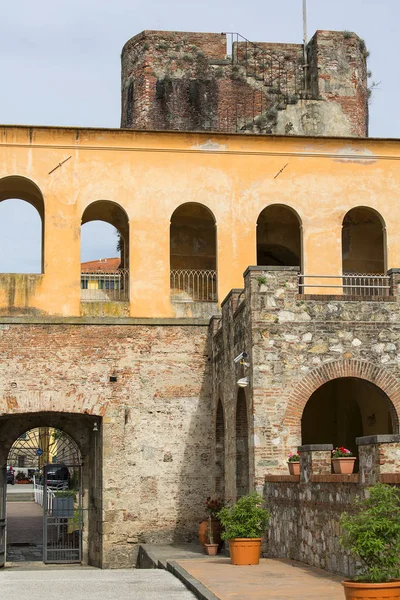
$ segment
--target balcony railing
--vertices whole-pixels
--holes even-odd
[[[113,271],[85,271],[81,273],[81,302],[120,302],[129,301],[129,269],[121,269]]]
[[[310,288],[315,288],[327,290],[325,293],[329,293],[328,289],[333,291],[330,293],[336,293],[335,290],[341,290],[338,292],[345,295],[358,296],[390,296],[390,277],[382,274],[371,274],[345,273],[342,275],[311,275],[299,274],[299,290],[301,294],[306,294]]]
[[[217,302],[217,272],[214,270],[197,270],[177,269],[170,271],[170,280],[171,300],[174,302]]]

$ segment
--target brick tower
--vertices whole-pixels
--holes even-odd
[[[122,112],[121,127],[145,130],[215,131],[268,134],[365,137],[368,133],[368,97],[365,43],[356,34],[348,32],[317,31],[307,46],[307,65],[304,64],[303,46],[299,44],[253,43],[236,34],[145,31],[128,40],[122,51]]]

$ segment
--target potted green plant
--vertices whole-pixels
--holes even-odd
[[[335,475],[336,474],[349,474],[353,473],[354,465],[356,459],[351,452],[351,451],[342,446],[343,447],[336,447],[332,452],[332,462]]]
[[[361,500],[357,498],[354,505],[354,512],[342,514],[340,520],[342,535],[340,539],[341,545],[353,555],[356,560],[356,575],[353,580],[343,582],[346,598],[361,600],[373,598],[376,600],[387,599],[397,600],[400,596],[400,489],[384,484],[378,483],[367,490],[367,497]]]
[[[222,547],[221,530],[222,532],[221,524],[219,520],[218,514],[224,505],[224,501],[222,498],[210,496],[206,498],[205,505],[205,509],[208,514],[208,517],[200,523],[198,531],[198,538],[204,552],[207,552],[206,545],[208,543],[216,543],[219,551]],[[211,522],[211,536],[214,542],[210,542],[210,520]]]
[[[222,539],[229,541],[231,562],[235,565],[255,565],[259,564],[261,545],[261,536],[264,534],[270,515],[267,509],[262,508],[263,500],[262,496],[256,492],[254,492],[246,496],[241,497],[232,507],[228,508],[225,507],[221,509],[218,515],[223,526]]]
[[[300,473],[300,456],[298,452],[294,453],[289,454],[288,461],[288,466],[290,475],[299,475]]]

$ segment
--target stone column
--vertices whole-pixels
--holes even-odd
[[[397,297],[399,297],[400,293],[400,269],[398,268],[393,268],[389,270],[388,271],[388,275],[390,278],[389,282],[390,288],[390,292],[389,290],[390,295]]]
[[[333,447],[332,444],[310,444],[308,445],[303,445],[298,447],[298,451],[300,455],[300,483],[310,483],[313,475],[331,475],[331,459]]]
[[[356,438],[356,442],[359,448],[360,478],[360,483],[366,485],[372,485],[385,478],[381,475],[394,474],[400,474],[400,434],[391,434],[389,435],[376,435],[360,437]]]

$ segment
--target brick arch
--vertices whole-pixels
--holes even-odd
[[[65,395],[54,391],[51,395],[38,392],[29,391],[31,392],[15,393],[9,392],[0,397],[0,416],[29,413],[66,413],[98,416],[102,417],[106,414],[109,402],[102,397],[92,398],[86,397],[81,394],[76,394],[70,393]]]
[[[348,359],[341,361],[332,361],[314,369],[301,380],[296,386],[289,400],[286,412],[286,422],[290,425],[300,425],[304,408],[312,394],[319,388],[326,383],[335,379],[350,377],[356,378],[368,381],[374,384],[384,392],[388,398],[392,415],[393,425],[397,433],[399,429],[400,399],[400,381],[384,368],[365,361]]]

